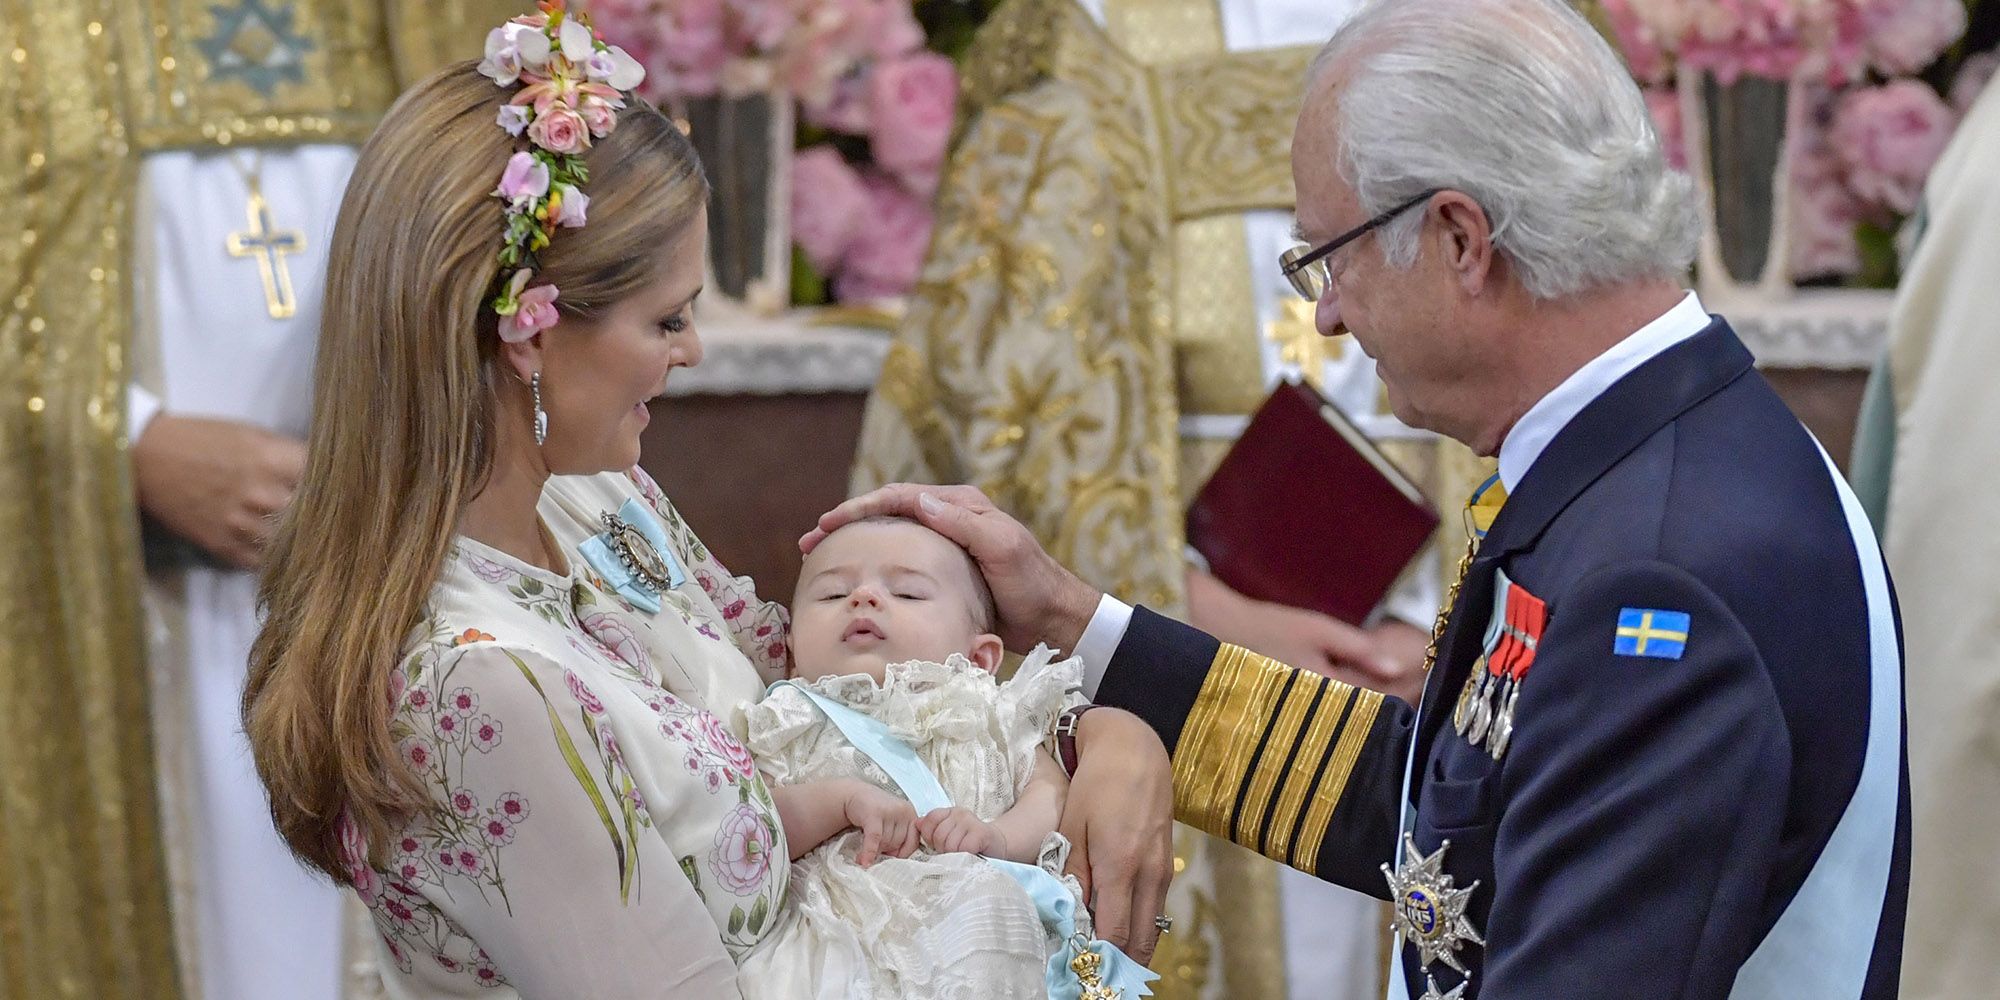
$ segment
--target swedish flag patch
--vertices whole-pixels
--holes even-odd
[[[1625,607],[1620,610],[1614,642],[1614,655],[1679,660],[1685,651],[1691,619],[1688,613],[1669,610]]]

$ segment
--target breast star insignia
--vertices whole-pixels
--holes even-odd
[[[1483,946],[1484,942],[1465,915],[1470,896],[1480,884],[1478,880],[1463,889],[1453,888],[1453,877],[1443,872],[1442,863],[1451,841],[1445,840],[1435,852],[1425,857],[1417,848],[1411,835],[1404,833],[1404,863],[1399,867],[1381,866],[1389,886],[1395,917],[1393,927],[1400,938],[1416,942],[1423,966],[1427,969],[1433,961],[1440,961],[1465,976],[1470,971],[1454,954],[1465,942]]]
[[[1463,1000],[1464,993],[1470,984],[1469,979],[1462,982],[1448,992],[1441,992],[1433,977],[1426,975],[1427,990],[1417,1000]]]

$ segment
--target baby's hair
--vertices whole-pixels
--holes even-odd
[[[954,547],[959,551],[972,586],[973,596],[973,626],[982,632],[993,632],[997,626],[998,618],[997,607],[987,582],[972,556],[954,543]],[[860,524],[872,524],[895,523],[925,527],[921,523],[909,518],[890,515],[876,515],[851,523]]]

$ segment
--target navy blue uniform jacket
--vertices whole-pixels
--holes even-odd
[[[1908,811],[1898,629],[1879,555],[1865,520],[1813,440],[1770,388],[1729,326],[1719,321],[1645,363],[1585,407],[1531,466],[1484,539],[1456,603],[1418,714],[1404,703],[1271,662],[1139,607],[1099,686],[1097,701],[1135,711],[1155,726],[1172,754],[1179,818],[1329,880],[1387,898],[1383,866],[1396,852],[1405,765],[1414,744],[1412,837],[1423,854],[1449,841],[1442,868],[1458,889],[1476,882],[1465,913],[1486,945],[1463,944],[1453,955],[1471,971],[1464,998],[1723,997],[1824,857],[1801,909],[1836,915],[1848,932],[1796,927],[1802,947],[1766,959],[1761,975],[1786,982],[1814,962],[1846,967],[1847,996],[1895,996],[1907,879]],[[1482,650],[1498,570],[1547,604],[1549,620],[1518,698],[1512,743],[1498,761],[1454,730],[1451,709]],[[1679,659],[1613,652],[1624,609],[1680,611],[1690,619]],[[1427,973],[1447,992],[1466,978],[1406,944],[1402,958],[1410,997],[1425,991]],[[1812,994],[1812,990],[1745,990],[1738,996]]]

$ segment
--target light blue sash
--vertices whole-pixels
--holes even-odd
[[[1152,996],[1147,984],[1160,977],[1103,940],[1079,941],[1076,925],[1075,900],[1063,882],[1040,867],[1001,859],[984,859],[1015,880],[1031,898],[1045,927],[1070,945],[1058,950],[1049,960],[1046,973],[1049,1000],[1080,1000],[1081,988],[1069,965],[1074,949],[1081,948],[1096,952],[1101,960],[1099,976],[1104,984],[1127,997]],[[893,735],[883,723],[793,681],[780,681],[770,687],[791,686],[813,703],[855,748],[870,758],[892,779],[920,816],[952,804],[946,791],[914,751]]]
[[[661,594],[635,573],[620,559],[606,533],[599,533],[579,543],[578,550],[596,573],[627,602],[649,614],[658,614],[662,608]],[[618,512],[620,518],[635,528],[645,538],[669,569],[669,590],[679,587],[686,579],[685,572],[668,542],[664,529],[646,506],[636,499],[627,499]]]

